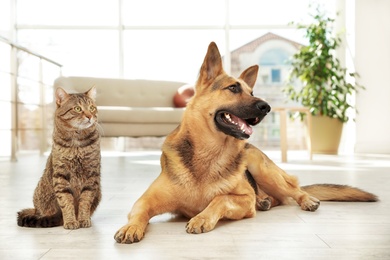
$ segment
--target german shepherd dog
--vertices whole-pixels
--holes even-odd
[[[118,230],[113,238],[119,243],[133,243],[142,240],[149,221],[153,216],[167,212],[181,214],[191,219],[186,226],[186,232],[197,234],[213,230],[220,219],[238,219],[254,217],[257,210],[268,210],[272,207],[285,203],[291,196],[305,211],[314,211],[318,209],[321,200],[344,201],[377,201],[377,197],[373,194],[349,186],[341,185],[323,184],[300,187],[297,178],[289,175],[277,166],[260,150],[245,141],[252,133],[252,126],[257,125],[272,110],[264,100],[253,96],[252,92],[258,73],[258,65],[249,67],[237,78],[227,75],[223,69],[221,56],[216,45],[213,41],[209,46],[197,80],[195,94],[187,106],[180,125],[167,137],[162,147],[161,164],[161,173],[141,197],[137,200],[128,216],[128,223]]]

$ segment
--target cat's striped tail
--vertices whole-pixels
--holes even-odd
[[[49,216],[41,216],[37,214],[35,209],[31,208],[32,209],[25,209],[18,212],[17,221],[18,226],[25,227],[37,227],[43,228],[50,227],[61,226],[63,225],[63,221],[62,214],[60,213],[55,215]]]

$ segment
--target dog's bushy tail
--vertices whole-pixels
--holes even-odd
[[[378,197],[375,195],[358,188],[346,185],[330,184],[313,184],[315,185],[302,186],[301,189],[305,191],[312,196],[313,196],[320,200],[325,201],[335,201],[356,202],[374,202],[378,201]]]
[[[17,221],[18,226],[25,227],[33,227],[42,228],[59,226],[63,225],[63,221],[62,214],[60,213],[50,216],[41,216],[37,214],[35,209],[31,208],[32,209],[25,209],[18,212]]]

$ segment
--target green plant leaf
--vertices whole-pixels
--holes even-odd
[[[339,61],[335,55],[337,49],[341,44],[341,37],[333,34],[333,24],[336,20],[328,16],[327,18],[317,5],[315,13],[310,14],[313,18],[313,22],[307,25],[291,22],[290,25],[295,25],[297,29],[306,31],[305,37],[309,40],[309,45],[300,47],[302,48],[290,58],[289,63],[292,67],[288,77],[288,83],[286,87],[283,91],[289,99],[301,103],[303,106],[308,107],[313,115],[324,115],[333,118],[337,118],[343,122],[348,122],[347,111],[354,108],[347,97],[362,89],[366,89],[361,85],[356,83],[358,76],[358,72],[348,73],[349,77],[355,79],[355,84],[351,83],[346,80],[347,69],[342,67]],[[294,86],[297,81],[302,84],[299,86]]]

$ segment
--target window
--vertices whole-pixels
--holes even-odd
[[[9,38],[10,34],[11,24],[11,11],[10,13],[11,7],[11,1],[0,1],[0,35],[2,35],[7,38]]]
[[[35,25],[55,27],[59,28],[75,26],[116,26],[118,23],[118,1],[106,0],[55,0],[57,1],[49,0],[16,0],[17,16],[17,25]]]
[[[277,34],[297,42],[302,42],[303,37],[287,24],[291,21],[304,22],[308,20],[307,11],[310,0],[295,1],[287,0],[201,0],[193,1],[171,0],[60,0],[56,1],[48,0],[17,0],[16,5],[16,26],[18,43],[34,50],[43,55],[50,57],[63,65],[63,74],[67,76],[80,76],[117,77],[159,79],[194,82],[209,42],[216,41],[222,54],[229,59],[228,53],[269,32]],[[334,12],[334,1],[322,1],[326,9]],[[227,58],[225,68],[229,71],[230,64]],[[258,62],[249,60],[253,65]]]
[[[65,76],[78,76],[168,80],[190,83],[195,82],[208,45],[212,41],[216,42],[223,57],[225,71],[237,76],[246,68],[255,64],[260,64],[259,76],[254,91],[255,95],[265,98],[275,106],[284,103],[281,90],[288,66],[285,62],[305,40],[302,34],[287,24],[292,21],[303,23],[309,22],[308,7],[312,0],[293,1],[289,0],[198,0],[194,1],[172,0],[34,0],[18,0],[0,4],[0,35],[4,36],[15,35],[18,43],[63,65],[61,73]],[[41,106],[52,97],[52,90],[46,87],[54,81],[49,64],[42,64],[44,72],[42,76],[44,97],[38,102],[37,94],[28,96],[29,104],[19,108],[19,115],[34,119],[29,125],[45,120],[45,116],[40,116]],[[266,143],[265,138],[277,145],[279,140],[273,140],[272,133],[276,122],[266,120],[257,127],[251,141]],[[330,14],[335,13],[335,0],[319,1]],[[46,126],[32,127],[28,126],[20,133],[27,137],[36,134],[35,130]],[[30,87],[34,85],[30,80],[37,80],[37,71],[25,71],[29,81],[24,84]],[[10,2],[15,5],[16,17],[12,17]],[[33,63],[34,58],[24,60],[26,65]],[[9,21],[16,18],[16,26],[11,26]],[[0,81],[8,81],[7,76],[2,75]],[[16,32],[9,32],[10,28],[15,28]],[[26,89],[32,91],[38,88]],[[0,67],[4,67],[0,60]]]

